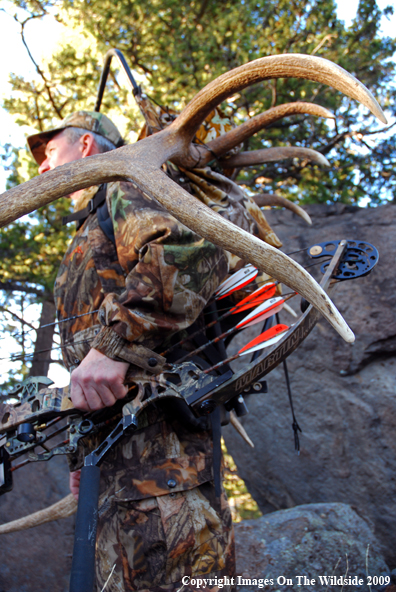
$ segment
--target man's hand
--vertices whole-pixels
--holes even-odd
[[[80,482],[81,474],[81,470],[76,470],[78,471],[72,472],[70,474],[69,484],[70,486],[70,490],[76,500],[78,501]]]
[[[127,393],[127,388],[124,384],[125,377],[129,366],[128,362],[120,362],[112,360],[95,349],[91,349],[89,353],[75,370],[71,373],[71,398],[73,403],[76,408],[88,411],[96,410],[114,405],[116,400],[124,398]]]

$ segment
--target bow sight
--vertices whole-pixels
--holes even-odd
[[[372,244],[362,241],[356,241],[348,240],[346,250],[342,259],[334,275],[335,279],[339,281],[343,281],[368,275],[379,260],[379,254],[377,250]],[[314,245],[308,249],[308,253],[314,260],[325,256],[333,256],[341,241],[329,241]],[[329,262],[325,262],[321,267],[322,274],[326,272]]]

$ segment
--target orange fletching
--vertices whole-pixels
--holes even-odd
[[[284,324],[278,324],[273,327],[267,330],[252,340],[246,345],[241,349],[237,352],[240,354],[248,350],[277,336],[281,333],[286,331],[290,328]]]
[[[269,283],[256,290],[251,294],[246,297],[237,304],[231,311],[232,315],[254,307],[260,304],[265,300],[270,298],[274,296],[276,292],[276,285],[273,283]]]

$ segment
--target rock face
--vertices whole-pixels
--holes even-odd
[[[0,579],[0,592],[68,592],[74,532],[74,516],[20,532],[0,535],[0,554],[1,558]],[[49,462],[34,463],[14,472],[14,490],[0,497],[0,523],[5,523],[44,508],[56,502],[69,493],[68,482],[68,468],[65,458],[55,457]]]
[[[347,591],[369,590],[367,583],[371,583],[367,576],[391,576],[381,554],[380,547],[369,526],[349,505],[333,503],[331,504],[312,504],[275,512],[256,520],[245,521],[236,525],[237,576],[238,592],[250,592],[261,588],[268,591],[323,590],[327,587],[334,592]],[[351,586],[334,583],[341,577],[352,578]],[[254,579],[258,579],[258,585],[243,585]],[[381,586],[372,586],[372,591],[378,590]]]
[[[296,415],[301,429],[301,455],[295,455],[290,407],[282,367],[267,375],[269,394],[253,395],[247,400],[250,412],[241,421],[255,444],[255,450],[250,449],[229,425],[224,431],[227,448],[235,460],[240,474],[262,511],[266,513],[308,503],[340,502],[352,505],[360,515],[369,517],[373,524],[387,561],[393,568],[396,564],[396,325],[396,207],[392,205],[371,209],[352,208],[341,205],[331,207],[317,205],[306,208],[313,220],[313,226],[309,227],[292,213],[283,211],[269,211],[268,220],[283,241],[285,252],[295,251],[320,242],[344,238],[365,240],[374,244],[380,252],[380,262],[369,276],[340,283],[333,292],[333,299],[356,335],[356,344],[345,344],[323,319],[298,350],[289,357],[288,363]],[[281,313],[281,321],[290,324],[294,320],[286,313]],[[299,303],[290,301],[297,310]],[[297,258],[303,263],[309,259]]]

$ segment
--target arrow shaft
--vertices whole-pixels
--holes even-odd
[[[262,303],[270,297],[276,288],[277,282],[268,284],[268,289],[265,284],[263,287],[257,289],[239,303],[230,309],[218,318],[210,322],[170,347],[160,354],[163,356],[167,355],[177,347],[179,347],[191,340],[199,334],[202,333],[216,324],[221,322],[233,314],[235,314],[254,307]],[[270,292],[266,297],[265,292]],[[257,293],[257,296],[253,296]]]

